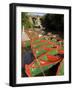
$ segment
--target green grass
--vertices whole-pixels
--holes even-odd
[[[62,45],[65,43],[63,42],[58,42],[55,44]]]
[[[34,48],[38,48],[46,44],[48,44],[48,42],[43,42],[45,43],[41,42],[43,43],[40,42],[38,45],[34,46]]]
[[[50,50],[48,54],[50,55],[54,55],[58,54],[58,51],[56,50],[52,50],[51,52]]]
[[[47,52],[48,51],[41,49],[43,50],[38,50],[36,51],[36,55],[37,57]]]
[[[50,40],[53,42],[54,42],[58,41],[55,39]]]
[[[62,66],[60,70],[59,75],[64,75],[64,64],[62,64]]]
[[[30,41],[26,41],[25,43],[25,47],[28,48],[30,47]]]
[[[40,66],[39,68],[30,68],[31,75],[34,76],[38,75],[38,74],[42,73],[41,68],[40,70]],[[43,71],[48,70],[48,66],[43,66],[45,67],[41,67]]]
[[[45,38],[40,38],[36,40],[32,43],[35,44],[41,41],[41,40],[45,40]]]
[[[40,59],[43,60],[47,61],[48,60],[47,56],[44,56]]]
[[[46,47],[46,48],[50,48],[54,46],[52,44],[47,46]]]

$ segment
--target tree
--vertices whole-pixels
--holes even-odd
[[[33,27],[32,23],[29,21],[29,17],[28,13],[26,13],[22,12],[21,18],[23,19],[21,19],[22,27],[22,29],[24,25],[25,29],[28,29]]]
[[[42,22],[43,27],[45,27],[45,31],[47,32],[50,31],[54,33],[56,33],[61,32],[63,35],[64,31],[64,15],[58,14],[46,14],[46,16],[45,14],[41,20],[41,24]]]

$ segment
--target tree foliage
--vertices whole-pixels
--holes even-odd
[[[41,20],[41,24],[42,22],[43,27],[45,27],[45,31],[48,32],[49,31],[57,33],[60,32],[63,34],[64,30],[64,15],[58,14],[46,14],[46,16],[45,14]]]
[[[29,21],[29,17],[28,13],[26,13],[22,12],[21,18],[22,18],[21,22],[22,24],[22,28],[24,26],[25,29],[32,28],[33,26],[31,22]]]

